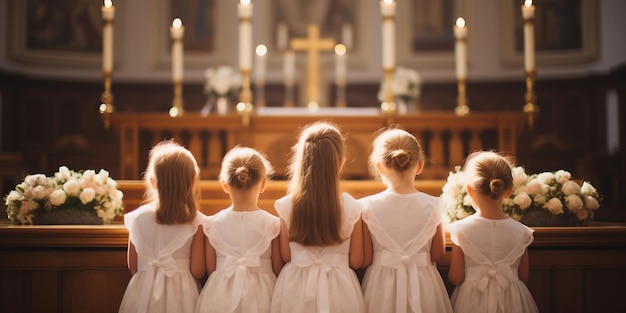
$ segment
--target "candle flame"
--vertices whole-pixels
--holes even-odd
[[[172,26],[175,28],[180,28],[182,25],[182,20],[179,18],[175,18],[172,23]]]
[[[108,8],[112,7],[112,0],[104,0],[104,4],[106,8]]]
[[[251,2],[251,0],[240,0],[241,5],[249,5]]]
[[[525,5],[527,7],[531,7],[532,5],[532,0],[525,0],[524,6]]]
[[[345,45],[341,44],[337,44],[334,49],[336,54],[341,56],[346,54],[346,52],[347,50]]]
[[[466,24],[465,20],[461,17],[460,17],[458,18],[457,18],[456,22],[456,26],[460,28],[464,28]]]
[[[387,4],[389,4],[393,3],[394,0],[385,0],[383,1]]]
[[[262,56],[266,55],[267,51],[267,47],[265,45],[261,44],[259,44],[256,48],[256,53],[258,56]]]

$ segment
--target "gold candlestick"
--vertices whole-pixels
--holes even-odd
[[[113,99],[113,95],[111,92],[111,79],[112,73],[109,71],[103,71],[104,83],[104,90],[101,96],[101,104],[99,108],[99,112],[104,115],[104,123],[105,129],[109,129],[109,114],[114,113]]]
[[[393,117],[396,111],[396,105],[394,96],[393,91],[393,79],[394,67],[389,67],[384,69],[385,75],[385,101],[381,105],[381,109],[383,113],[387,116],[387,126],[392,125],[394,120]]]
[[[171,117],[178,117],[183,115],[184,113],[182,93],[182,81],[180,80],[174,80],[173,83],[174,93],[174,97],[172,101],[172,106],[170,109],[169,113]]]
[[[535,76],[535,71],[534,70],[530,71],[526,71],[526,83],[527,91],[525,97],[525,104],[523,107],[523,111],[528,114],[528,120],[530,128],[533,128],[535,118],[539,111],[539,106],[536,105],[536,95],[534,90]]]
[[[252,93],[250,85],[250,70],[245,68],[241,68],[242,84],[242,89],[240,95],[240,101],[237,105],[237,109],[238,113],[242,116],[242,120],[244,127],[247,127],[249,124],[251,114],[253,110],[252,99]]]
[[[457,116],[463,116],[467,115],[470,111],[469,106],[466,104],[468,103],[466,95],[466,80],[464,79],[458,79],[458,90],[457,105],[454,111]]]

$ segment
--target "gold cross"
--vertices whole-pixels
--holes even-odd
[[[307,51],[308,55],[307,70],[307,93],[309,105],[317,106],[319,93],[318,92],[318,57],[320,51],[333,51],[336,42],[332,39],[324,38],[320,38],[319,33],[320,31],[318,26],[312,24],[308,26],[307,38],[295,38],[290,41],[290,48],[296,51],[298,50]]]

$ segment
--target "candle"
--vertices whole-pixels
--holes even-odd
[[[245,70],[250,70],[252,61],[252,30],[251,21],[253,9],[253,5],[251,4],[251,0],[240,0],[240,4],[238,6],[238,14],[240,19],[239,30],[239,63],[240,69]]]
[[[291,50],[289,50],[285,52],[284,59],[284,77],[286,84],[293,84],[295,76],[295,53]]]
[[[380,4],[381,9],[381,13],[383,17],[382,32],[382,49],[383,69],[395,68],[395,31],[394,18],[396,6],[395,2],[392,0],[383,0]]]
[[[456,40],[455,46],[456,68],[456,75],[457,79],[461,80],[466,78],[467,74],[467,50],[466,41],[467,29],[465,25],[465,21],[463,18],[459,17],[456,21],[454,32]]]
[[[184,27],[180,18],[175,18],[172,23],[170,30],[172,41],[172,52],[171,50],[172,58],[172,77],[173,81],[182,81],[183,75],[183,44],[182,40],[184,35]]]
[[[255,72],[255,76],[257,83],[258,84],[262,84],[264,82],[264,78],[266,69],[267,47],[264,44],[259,44],[256,48],[256,53]]]
[[[524,23],[524,53],[525,69],[528,73],[535,70],[534,47],[534,34],[533,17],[534,19],[535,8],[532,4],[532,0],[525,0],[525,4],[521,6]]]
[[[346,65],[346,53],[347,49],[345,45],[341,44],[337,44],[335,47],[335,77],[337,85],[344,85],[346,81],[347,66]]]
[[[103,72],[109,73],[112,71],[113,63],[113,21],[115,12],[115,8],[113,5],[111,0],[105,0],[103,5],[101,9],[104,23],[103,30],[103,59],[102,68]]]
[[[287,49],[288,35],[288,30],[287,26],[284,22],[280,22],[277,27],[277,39],[276,37],[277,47],[278,51],[284,51]]]

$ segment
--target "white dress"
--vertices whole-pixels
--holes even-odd
[[[145,205],[124,215],[124,222],[129,231],[129,237],[136,249],[138,257],[137,271],[130,280],[121,303],[119,312],[193,312],[200,290],[199,281],[192,276],[190,269],[190,259],[192,239],[204,217],[201,213],[197,214],[195,219],[190,223],[173,225],[157,224],[154,205]]]
[[[460,313],[466,312],[507,313],[529,313],[538,312],[535,302],[525,283],[518,278],[518,269],[521,258],[527,248],[533,240],[533,230],[512,219],[492,220],[484,218],[475,214],[462,220],[454,222],[447,226],[452,241],[461,248],[464,254],[465,270],[465,280],[455,288],[451,300],[455,312]]]
[[[383,192],[360,199],[364,206],[363,219],[371,233],[373,245],[373,262],[366,270],[362,285],[366,312],[395,312],[399,313],[414,312],[424,312],[451,313],[452,309],[447,291],[436,265],[432,262],[430,253],[432,240],[441,221],[441,204],[439,198],[420,192],[408,194],[399,194],[388,191]]]
[[[280,222],[279,218],[263,210],[247,212],[237,212],[227,208],[207,218],[203,226],[205,234],[216,252],[217,260],[216,271],[212,273],[203,288],[196,306],[196,312],[216,312],[220,313],[233,312],[269,312],[271,299],[276,277],[272,269],[271,250],[271,241],[278,236],[280,231]]]
[[[291,251],[291,262],[287,263],[280,273],[277,280],[272,300],[271,312],[276,313],[281,312],[285,313],[326,312],[364,312],[363,301],[360,285],[356,274],[349,265],[350,236],[356,223],[361,217],[361,207],[359,203],[345,192],[342,196],[343,204],[343,218],[340,233],[347,238],[343,243],[331,246],[319,247],[304,246],[294,242],[289,243]],[[288,195],[276,201],[275,207],[281,219],[289,224],[292,207],[292,197]]]

